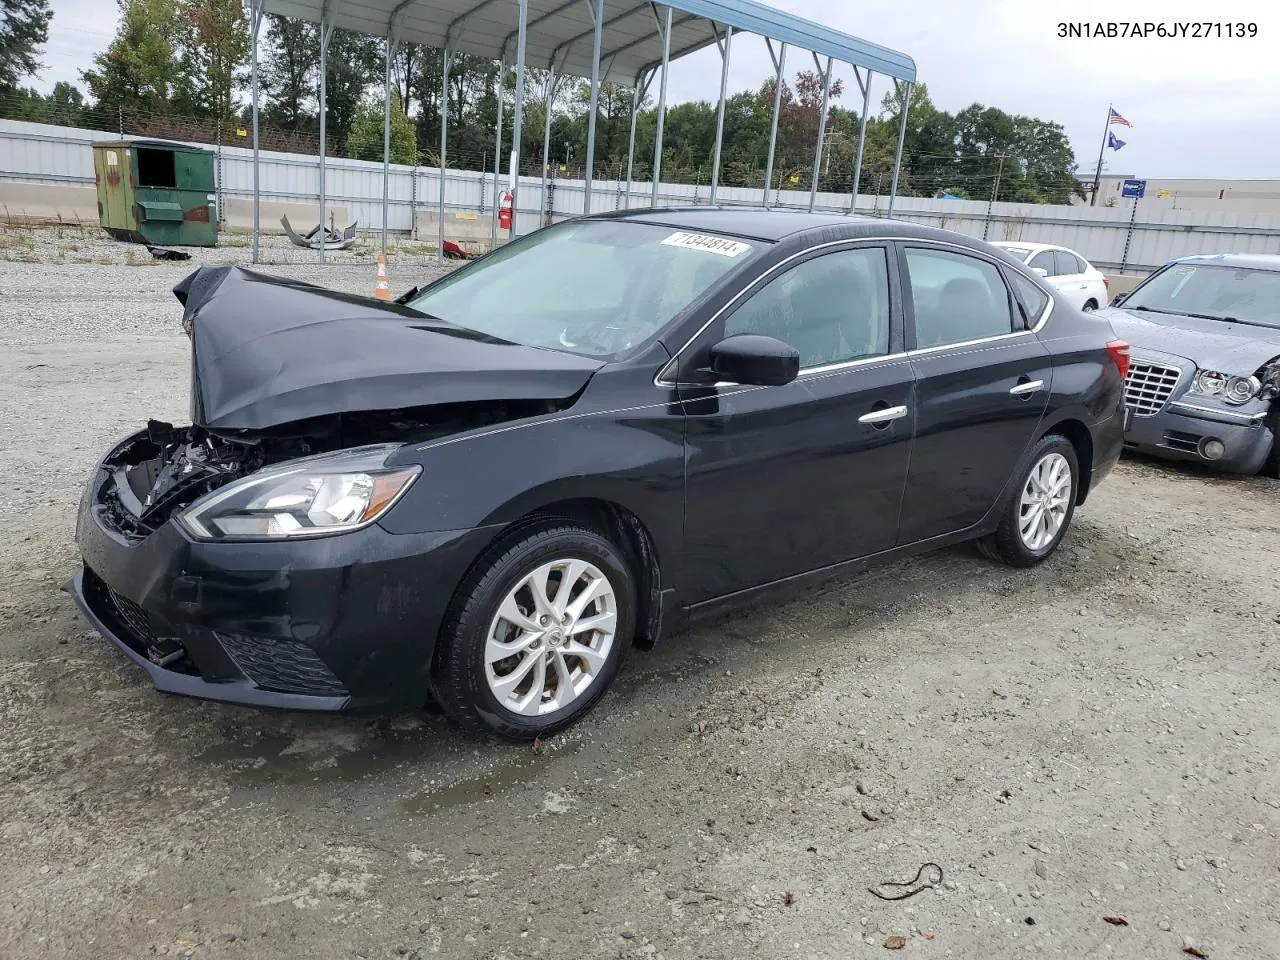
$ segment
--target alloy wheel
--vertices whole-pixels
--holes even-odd
[[[534,717],[558,711],[582,695],[598,679],[608,661],[617,626],[617,598],[612,584],[599,568],[585,560],[566,558],[544,563],[522,578],[506,595],[491,622],[485,645],[485,671],[490,690],[500,705],[511,712]]]
[[[1051,452],[1042,457],[1032,468],[1021,494],[1018,525],[1021,540],[1028,550],[1038,553],[1052,544],[1062,528],[1067,516],[1072,490],[1071,465],[1061,453]]]

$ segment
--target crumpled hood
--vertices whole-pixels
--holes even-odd
[[[321,416],[484,400],[563,400],[579,392],[604,361],[510,343],[429,318],[404,307],[231,267],[205,268],[188,275],[173,291],[185,308],[183,324],[193,343],[192,421],[207,428],[257,430]]]
[[[1203,369],[1211,369],[1231,375],[1251,375],[1280,354],[1280,329],[1269,329],[1255,325],[1235,324],[1189,317],[1176,316],[1171,319],[1177,326],[1148,319],[1155,315],[1137,311],[1128,311],[1121,307],[1098,310],[1096,315],[1110,321],[1117,335],[1130,343],[1133,354],[1140,357],[1144,348],[1189,359]]]

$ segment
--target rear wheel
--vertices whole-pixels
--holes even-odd
[[[1083,305],[1082,310],[1085,312],[1092,312],[1099,308],[1096,301],[1090,299]]]
[[[1051,433],[1038,441],[1020,465],[996,531],[979,541],[979,549],[988,558],[1019,567],[1034,566],[1050,556],[1064,537],[1072,519],[1077,496],[1079,468],[1075,448],[1065,437]]]
[[[470,726],[488,728],[511,739],[531,739],[561,730],[587,713],[607,690],[632,642],[635,608],[635,583],[624,555],[608,539],[577,525],[552,521],[502,543],[485,555],[463,584],[442,630],[439,654],[433,676],[433,693],[449,715]]]

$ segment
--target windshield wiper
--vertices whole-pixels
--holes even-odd
[[[1176,316],[1212,320],[1233,323],[1239,323],[1244,322],[1235,317],[1213,315],[1168,309],[1156,309],[1140,305],[1126,308],[1134,311],[1153,312]]]

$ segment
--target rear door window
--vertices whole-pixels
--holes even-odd
[[[906,247],[905,252],[909,287],[914,309],[916,347],[922,349],[987,338],[1013,332],[1013,317],[1009,292],[996,265],[976,257],[932,248]]]
[[[1045,270],[1047,276],[1055,276],[1057,272],[1054,257],[1054,251],[1042,251],[1032,258],[1028,265],[1032,269],[1040,268]]]
[[[1056,275],[1077,275],[1084,272],[1083,266],[1078,258],[1068,251],[1058,250],[1053,252],[1056,265]]]

